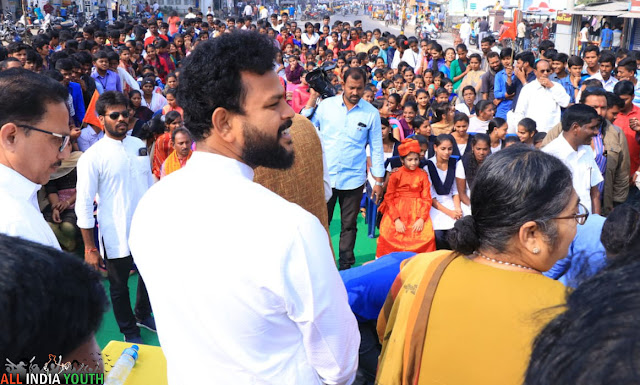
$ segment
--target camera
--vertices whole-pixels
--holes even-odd
[[[325,99],[334,96],[337,94],[337,90],[331,83],[328,76],[328,71],[329,71],[335,68],[335,64],[331,63],[314,70],[308,73],[305,78],[310,87],[320,94],[324,100]]]

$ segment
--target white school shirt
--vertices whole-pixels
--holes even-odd
[[[21,238],[55,248],[59,250],[61,249],[55,234],[45,220],[39,208],[37,194],[42,186],[31,181],[16,171],[0,163],[0,233]]]
[[[559,159],[571,170],[574,189],[579,197],[582,204],[592,213],[592,205],[590,191],[592,186],[596,186],[604,180],[595,160],[595,155],[590,146],[586,145],[579,146],[577,151],[575,151],[561,133],[558,137],[542,148],[542,151],[553,155]]]
[[[476,115],[470,117],[469,122],[468,132],[469,134],[474,133],[481,133],[486,134],[488,129],[488,126],[490,122],[490,120],[484,121],[480,120]]]
[[[523,86],[518,99],[515,114],[518,122],[525,117],[533,119],[536,123],[538,132],[547,132],[560,122],[561,114],[561,107],[566,108],[570,101],[570,97],[565,90],[563,86],[556,82],[552,82],[552,88],[544,88],[537,79]]]
[[[133,220],[130,242],[137,265],[145,279],[158,329],[158,334],[167,362],[169,385],[201,383],[203,372],[184,368],[206,368],[207,382],[213,384],[352,384],[357,367],[360,337],[355,318],[349,306],[345,288],[336,269],[326,232],[316,217],[253,181],[253,170],[245,164],[220,155],[195,151],[185,167],[167,176],[151,188],[139,204]],[[161,210],[171,198],[188,204],[191,209]]]
[[[602,76],[602,75],[599,70],[596,74],[588,78],[587,80],[594,79],[598,80],[603,84],[603,88],[608,92],[613,92],[614,86],[618,83],[618,79],[617,79],[611,74],[608,80],[605,81]]]
[[[145,143],[135,137],[127,136],[121,141],[105,136],[82,154],[77,165],[77,196],[75,206],[78,226],[82,229],[90,229],[95,227],[93,204],[95,198],[98,204],[98,225],[101,254],[111,259],[123,258],[131,255],[128,242],[131,220],[138,202],[153,183],[149,157]],[[169,203],[174,198],[167,197]]]
[[[429,174],[429,178],[431,185],[431,196],[433,200],[437,200],[440,204],[449,209],[454,210],[455,208],[453,196],[458,195],[457,185],[455,179],[449,192],[449,194],[439,195],[436,191],[433,183],[432,176],[429,172],[429,169],[426,165],[423,169]],[[441,211],[436,209],[432,206],[430,210],[430,216],[434,230],[448,230],[454,227],[455,220]],[[429,159],[429,160],[433,162],[437,171],[441,181],[444,183],[445,180],[449,171],[456,172],[452,170],[443,171],[437,167],[437,161],[435,156]],[[456,165],[456,169],[463,166],[460,163]]]

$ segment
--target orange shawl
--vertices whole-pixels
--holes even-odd
[[[188,155],[185,159],[181,160],[178,158],[175,149],[167,158],[163,164],[161,176],[163,177],[173,172],[178,170],[183,167],[190,158],[193,152],[194,151],[190,150]]]

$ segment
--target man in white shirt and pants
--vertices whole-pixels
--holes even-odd
[[[272,66],[276,52],[268,37],[254,32],[240,34],[227,34],[200,44],[191,54],[189,64],[182,69],[178,97],[185,113],[186,123],[197,143],[197,148],[185,167],[169,175],[149,190],[138,206],[131,229],[130,242],[137,264],[147,283],[159,329],[159,337],[167,362],[169,385],[201,383],[203,372],[192,368],[204,368],[209,384],[352,384],[357,367],[360,337],[354,316],[349,307],[345,288],[338,274],[325,230],[315,216],[252,181],[255,167],[287,169],[293,163],[294,155],[289,129],[294,112],[285,101],[283,88]],[[190,209],[158,211],[158,205],[165,205],[169,196],[190,204]],[[171,232],[159,242],[158,237],[169,223]],[[254,50],[237,50],[250,45]]]
[[[49,182],[50,176],[70,154],[69,112],[66,103],[68,93],[65,86],[49,78],[23,69],[19,68],[0,72],[0,143],[0,233],[19,237],[48,246],[60,249],[59,242],[40,211],[37,200],[37,193],[43,185]]]
[[[590,145],[593,138],[598,134],[601,118],[593,107],[582,104],[577,104],[568,108],[564,113],[562,120],[562,134],[541,149],[558,158],[571,170],[574,188],[580,200],[581,204],[585,206],[590,213],[600,214],[601,208],[600,196],[598,185],[604,180],[596,162],[594,153]]]
[[[115,317],[121,332],[127,342],[142,343],[139,327],[143,327],[155,332],[155,323],[151,315],[151,308],[146,288],[141,276],[138,277],[135,314],[132,312],[129,294],[128,280],[130,271],[133,267],[133,259],[128,243],[128,236],[132,217],[139,200],[153,183],[149,157],[145,143],[139,139],[127,135],[128,127],[127,98],[121,92],[107,91],[101,95],[96,103],[96,111],[105,131],[105,136],[91,147],[80,157],[77,167],[77,194],[75,211],[85,246],[85,261],[97,269],[101,265],[104,257],[110,285],[109,289]],[[99,245],[95,245],[93,205],[94,200],[98,201]]]
[[[525,85],[520,92],[514,113],[516,117],[516,122],[524,118],[531,118],[536,122],[538,132],[547,132],[560,122],[561,112],[561,108],[567,107],[571,99],[563,87],[563,86],[548,79],[552,71],[550,64],[545,60],[539,60],[535,65],[534,71],[537,79]]]

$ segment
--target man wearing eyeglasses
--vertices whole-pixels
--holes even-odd
[[[48,183],[50,176],[70,154],[69,112],[66,105],[68,93],[63,85],[50,78],[20,68],[0,72],[0,143],[0,233],[19,237],[59,249],[60,246],[53,232],[42,216],[37,201],[37,193],[41,186]]]
[[[149,157],[145,143],[136,137],[127,136],[129,112],[127,108],[127,97],[116,91],[107,91],[100,96],[96,103],[96,111],[105,131],[105,136],[88,149],[79,159],[77,167],[77,194],[75,211],[85,246],[85,261],[97,269],[105,264],[107,270],[114,313],[121,332],[125,335],[125,341],[137,343],[142,342],[138,327],[144,327],[155,332],[155,322],[151,316],[151,308],[145,284],[139,275],[136,301],[135,316],[131,308],[128,283],[129,273],[133,266],[133,260],[127,240],[132,217],[139,200],[153,183]],[[94,243],[94,228],[93,201],[98,200],[99,246]]]
[[[526,84],[521,90],[514,113],[518,121],[524,118],[530,118],[536,121],[538,132],[547,132],[560,122],[561,114],[561,107],[564,108],[568,106],[570,101],[570,97],[562,86],[548,79],[552,72],[551,66],[547,60],[539,60],[535,65],[535,72],[536,80]]]

